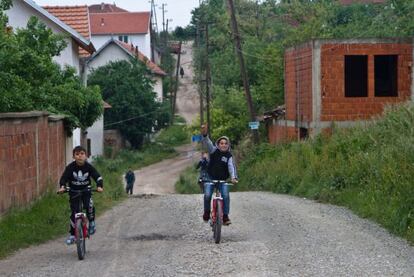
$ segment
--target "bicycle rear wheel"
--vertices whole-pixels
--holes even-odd
[[[219,243],[221,238],[221,230],[223,218],[223,212],[222,201],[218,200],[217,199],[216,208],[216,217],[215,222],[213,228],[214,237],[215,243]]]
[[[76,237],[77,252],[79,260],[83,260],[85,256],[86,250],[85,237],[82,218],[78,218],[76,221],[75,235]]]

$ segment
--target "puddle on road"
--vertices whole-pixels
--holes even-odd
[[[183,235],[166,235],[162,234],[152,233],[153,234],[140,235],[132,237],[126,238],[126,240],[139,241],[154,241],[158,240],[165,241],[172,241],[181,240],[183,239]]]
[[[132,198],[147,199],[151,199],[156,198],[162,195],[155,194],[149,193],[151,194],[147,194],[143,193],[145,194],[136,194],[128,197]]]

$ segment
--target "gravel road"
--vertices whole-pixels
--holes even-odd
[[[222,229],[222,243],[217,245],[213,242],[211,229],[201,219],[202,200],[200,195],[178,195],[134,196],[97,219],[97,235],[87,242],[88,253],[85,261],[78,261],[74,247],[68,247],[63,244],[63,238],[21,251],[8,259],[0,261],[0,276],[189,276],[314,276],[414,276],[414,249],[404,241],[392,236],[375,224],[357,217],[345,209],[298,198],[261,192],[248,192],[244,193],[231,193],[232,200],[231,225]]]

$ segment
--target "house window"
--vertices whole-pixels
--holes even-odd
[[[377,55],[374,57],[375,79],[375,97],[392,96],[398,96],[398,55]]]
[[[118,40],[123,42],[128,43],[128,36],[126,35],[122,36],[118,36]]]
[[[368,82],[367,78],[368,72],[368,57],[365,55],[345,55],[345,97],[368,97]]]

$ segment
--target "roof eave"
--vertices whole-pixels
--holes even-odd
[[[66,24],[34,2],[35,1],[29,0],[23,0],[24,4],[25,3],[40,13],[44,16],[48,18],[62,29],[70,34],[75,41],[77,41],[80,46],[87,51],[90,51],[87,49],[95,49],[93,45],[90,41],[86,39],[76,31]]]

